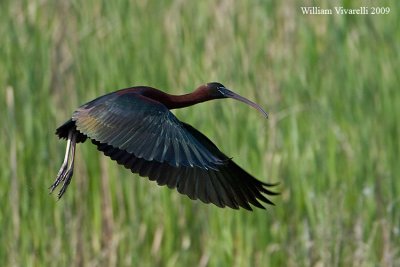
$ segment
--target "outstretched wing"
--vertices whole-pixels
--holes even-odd
[[[126,93],[122,94],[112,93],[96,99],[82,106],[75,111],[72,118],[76,125],[77,130],[91,139],[118,149],[124,151],[137,158],[152,162],[156,162],[169,165],[175,167],[196,167],[200,169],[215,169],[220,165],[224,163],[222,159],[218,157],[218,153],[211,152],[204,144],[190,133],[184,126],[163,104],[136,93]]]
[[[220,165],[215,169],[207,169],[196,167],[182,167],[178,168],[167,164],[154,161],[149,161],[139,158],[132,154],[126,151],[107,144],[103,144],[97,141],[92,141],[104,154],[135,173],[155,181],[160,185],[166,185],[170,188],[177,188],[178,192],[186,195],[193,199],[199,199],[206,203],[212,203],[220,207],[226,206],[236,209],[242,207],[252,211],[250,204],[260,208],[264,208],[260,201],[269,204],[274,204],[263,195],[274,195],[278,194],[267,188],[275,185],[261,182],[249,174],[222,153],[208,138],[188,124],[182,123],[184,129],[203,144],[208,150],[224,160],[225,164]]]

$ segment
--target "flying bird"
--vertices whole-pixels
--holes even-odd
[[[240,167],[230,158],[220,151],[215,144],[199,131],[190,125],[179,120],[170,110],[189,106],[214,99],[231,98],[245,103],[255,108],[268,118],[268,114],[257,104],[231,91],[216,81],[199,86],[194,92],[183,95],[170,95],[155,88],[144,86],[138,86],[119,90],[99,97],[79,107],[73,114],[71,118],[56,130],[56,134],[61,139],[67,139],[67,145],[64,160],[55,180],[49,189],[51,193],[62,183],[61,189],[58,194],[58,200],[62,197],[71,181],[73,174],[76,144],[85,142],[88,138],[101,151],[110,158],[131,171],[158,183],[158,185],[166,185],[170,188],[176,188],[179,193],[186,195],[193,200],[198,199],[205,203],[212,203],[219,207],[242,208],[252,210],[251,204],[259,208],[266,208],[259,202],[274,205],[265,195],[278,195],[269,188],[277,184],[265,183],[255,178]]]

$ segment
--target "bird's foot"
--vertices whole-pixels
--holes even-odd
[[[66,162],[64,162],[61,167],[53,184],[49,187],[50,193],[52,193],[57,187],[60,183],[61,182],[65,180],[66,175],[65,175],[68,169],[68,163]]]
[[[63,182],[63,184],[58,194],[58,199],[60,199],[66,191],[72,179],[73,173],[73,169],[71,168],[66,171],[62,180]]]

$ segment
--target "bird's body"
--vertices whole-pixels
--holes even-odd
[[[169,110],[188,106],[214,99],[231,97],[251,105],[266,114],[258,105],[230,91],[217,82],[200,86],[194,93],[178,96],[170,95],[154,88],[142,86],[123,89],[97,98],[81,106],[73,113],[72,118],[57,129],[56,134],[60,137],[68,140],[65,158],[55,182],[51,187],[52,192],[62,181],[63,185],[59,193],[59,198],[63,195],[72,177],[75,149],[76,144],[90,139],[104,154],[135,173],[155,181],[160,185],[166,185],[171,188],[177,188],[178,192],[186,195],[193,199],[199,199],[206,203],[212,203],[220,207],[243,208],[251,210],[250,204],[263,208],[258,200],[271,204],[273,203],[262,194],[273,195],[277,194],[267,188],[273,184],[266,184],[256,179],[242,169],[223,153],[204,135],[191,126],[178,120]]]

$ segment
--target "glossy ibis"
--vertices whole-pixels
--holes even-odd
[[[51,192],[62,182],[62,187],[58,194],[58,199],[62,197],[72,179],[76,144],[89,139],[107,156],[126,168],[161,185],[166,185],[170,188],[177,188],[178,192],[186,195],[193,199],[199,199],[206,203],[212,203],[220,207],[227,206],[234,209],[243,208],[252,210],[250,204],[260,208],[264,208],[260,201],[270,204],[274,204],[264,195],[274,195],[278,194],[268,188],[275,185],[261,182],[242,169],[223,153],[203,134],[188,124],[178,120],[170,110],[189,106],[214,99],[231,98],[241,101],[259,110],[267,118],[267,113],[258,105],[226,88],[220,83],[213,82],[198,87],[193,93],[182,95],[170,95],[154,88],[144,86],[140,86],[123,89],[97,98],[81,106],[73,113],[72,118],[59,127],[56,132],[59,138],[67,139],[67,146],[64,161],[53,184],[50,188]]]

